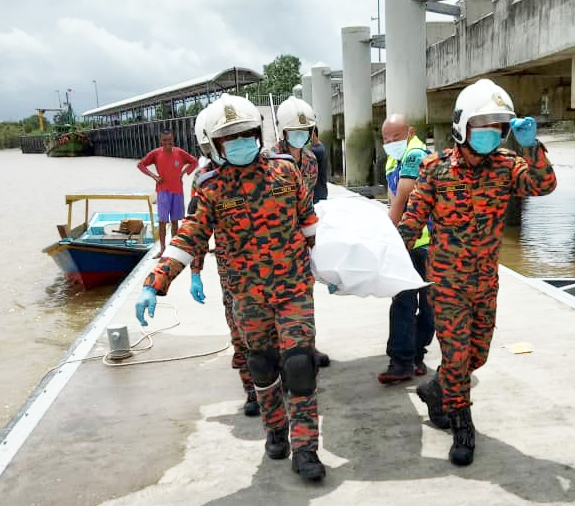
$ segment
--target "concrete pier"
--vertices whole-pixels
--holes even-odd
[[[345,166],[346,184],[353,186],[365,185],[369,181],[373,159],[373,138],[372,127],[370,41],[370,32],[369,27],[342,27],[342,45],[345,133]]]
[[[386,73],[385,77],[386,89],[386,107],[388,116],[393,113],[404,114],[410,124],[414,126],[420,138],[425,139],[426,135],[427,109],[426,33],[426,15],[425,4],[412,1],[406,2],[402,0],[385,0],[386,57]]]
[[[455,468],[445,459],[451,443],[450,433],[430,427],[426,410],[415,394],[415,387],[427,377],[389,387],[380,386],[375,376],[388,365],[384,353],[388,330],[389,299],[330,296],[325,285],[316,284],[315,297],[318,347],[331,355],[333,365],[319,372],[318,389],[321,435],[320,456],[328,468],[324,484],[306,484],[290,470],[290,461],[271,461],[264,456],[264,434],[260,420],[246,418],[241,411],[244,398],[237,372],[230,368],[232,349],[201,358],[112,368],[97,360],[83,361],[63,385],[13,457],[6,458],[16,439],[24,435],[28,418],[34,418],[38,408],[33,401],[0,447],[0,497],[6,506],[143,506],[276,504],[281,505],[374,505],[387,504],[443,506],[454,504],[487,505],[570,504],[575,502],[575,423],[575,383],[573,379],[575,310],[529,285],[525,279],[501,267],[497,326],[488,363],[473,376],[473,416],[478,433],[475,463],[468,468]],[[156,329],[180,320],[179,326],[153,336],[154,347],[130,360],[148,360],[203,353],[222,348],[228,338],[214,257],[209,254],[203,275],[206,305],[195,304],[189,293],[189,275],[179,276],[162,302],[172,306],[159,306],[150,328]],[[89,327],[97,333],[87,355],[102,355],[108,348],[105,326],[126,323],[133,343],[140,335],[133,310],[143,279],[155,261],[148,257],[129,285],[124,285],[118,299]],[[35,395],[36,403],[53,394],[51,382],[68,373],[69,364]],[[505,347],[524,340],[532,344],[533,353],[516,355]],[[434,340],[425,359],[431,371],[437,366],[441,355]],[[341,198],[345,190],[330,185],[330,198]],[[76,357],[87,344],[86,336],[76,346]]]
[[[308,103],[313,106],[312,82],[312,76],[310,71],[302,76],[301,82],[302,86],[302,99]]]
[[[332,100],[331,93],[331,68],[322,62],[318,62],[311,68],[312,80],[312,92],[313,108],[316,115],[319,137],[326,148],[326,153],[330,154],[333,140],[333,125],[331,105]]]

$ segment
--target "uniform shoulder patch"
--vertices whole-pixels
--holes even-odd
[[[218,174],[217,168],[209,171],[199,174],[196,178],[194,182],[196,187],[199,187],[204,183],[210,179],[216,177]]]
[[[272,151],[266,151],[264,154],[265,157],[270,160],[276,159],[280,159],[289,161],[295,164],[295,160],[290,154],[276,153]]]
[[[425,150],[418,148],[416,148],[411,150],[407,153],[403,163],[410,165],[415,164],[419,165],[423,159],[427,157],[429,153]]]

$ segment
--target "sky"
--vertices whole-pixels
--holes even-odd
[[[288,54],[300,57],[302,74],[307,72],[320,60],[335,69],[341,69],[341,28],[347,26],[370,26],[372,34],[377,34],[377,20],[378,0],[75,0],[0,0],[0,121],[19,120],[34,114],[37,108],[57,108],[68,90],[76,115],[96,107],[96,93],[100,106],[236,66],[249,68],[262,73],[264,65],[270,63],[279,55]],[[381,33],[385,31],[384,0],[379,0]],[[372,61],[378,62],[378,51],[372,50]],[[441,16],[427,15],[433,19],[450,19]]]

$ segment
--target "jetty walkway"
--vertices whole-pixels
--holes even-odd
[[[319,371],[318,392],[321,428],[320,456],[327,467],[327,477],[322,484],[307,484],[291,471],[291,461],[272,461],[264,456],[264,433],[260,419],[245,418],[241,409],[245,399],[237,372],[231,369],[232,348],[200,358],[110,368],[99,359],[70,363],[47,377],[23,410],[0,447],[0,504],[7,506],[80,506],[271,505],[482,505],[568,504],[575,503],[575,310],[531,286],[520,276],[502,266],[497,324],[488,364],[474,374],[473,413],[478,434],[475,463],[467,468],[456,468],[446,460],[452,436],[430,426],[425,407],[414,393],[420,379],[390,387],[379,385],[376,374],[386,367],[384,352],[388,329],[389,300],[329,295],[325,285],[316,284],[315,293],[318,347],[331,356],[332,366]],[[180,325],[153,336],[153,348],[126,360],[148,360],[204,353],[224,348],[228,337],[214,256],[209,254],[204,271],[205,305],[195,304],[189,293],[189,275],[182,274],[172,285],[169,295],[161,299],[150,329],[170,326],[178,318]],[[73,346],[69,360],[108,352],[107,326],[126,323],[132,343],[142,335],[133,310],[144,278],[154,264],[150,253]],[[506,347],[519,342],[530,342],[534,352],[516,355]],[[431,371],[440,361],[439,348],[435,340],[426,359]]]

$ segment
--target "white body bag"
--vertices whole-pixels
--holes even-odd
[[[401,237],[390,219],[385,205],[377,201],[358,196],[338,197],[318,202],[314,207],[320,221],[316,230],[316,242],[311,254],[313,276],[317,281],[338,286],[335,294],[346,295],[386,297],[395,295],[404,290],[417,289],[427,286],[413,266],[412,261]]]

